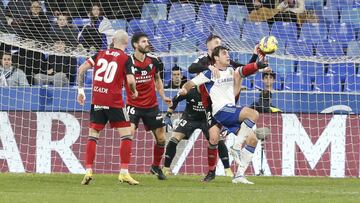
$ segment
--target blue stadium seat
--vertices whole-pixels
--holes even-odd
[[[86,60],[86,57],[77,57],[77,66],[79,66],[83,64]]]
[[[207,38],[210,34],[209,30],[208,30],[202,21],[198,21],[194,22],[190,22],[186,24],[185,25],[183,36],[190,39],[195,39],[200,43],[206,44],[205,43],[205,42]]]
[[[330,76],[326,75],[319,75],[315,77],[314,90],[314,91],[329,92],[340,92],[341,90],[341,84],[339,78],[339,77]]]
[[[304,80],[302,75],[301,74],[297,74],[291,73],[285,76],[284,83],[284,90],[291,91],[310,91],[310,84],[308,83],[306,82],[309,82]]]
[[[85,25],[90,23],[90,19],[88,18],[73,18],[72,20],[72,24],[76,26],[76,27],[80,29]]]
[[[351,7],[352,9],[353,4],[353,0],[327,0],[326,2],[326,6],[329,6],[337,8],[339,11],[343,9],[346,9]]]
[[[237,5],[229,5],[226,20],[226,22],[236,21],[240,23],[240,24],[241,29],[246,20],[248,16],[248,11],[246,7],[247,6]]]
[[[325,40],[327,37],[327,29],[325,24],[319,23],[304,23],[302,26],[299,40],[300,39],[307,42],[314,43]]]
[[[343,23],[348,23],[352,25],[354,29],[360,29],[360,8],[348,8],[346,9],[342,9],[340,13],[341,17],[340,22]]]
[[[271,35],[274,35],[278,40],[278,41],[282,40],[283,41],[296,41],[297,39],[297,28],[296,23],[290,22],[275,22],[272,27],[271,30]]]
[[[113,29],[118,30],[120,30],[121,29],[126,31],[126,27],[127,21],[123,19],[113,19],[115,20],[110,20],[111,24],[113,28]]]
[[[344,91],[351,92],[360,92],[360,76],[352,75],[354,76],[348,76],[346,79],[345,84]]]
[[[342,47],[337,41],[330,40],[326,40],[321,42],[320,41],[317,45],[316,50],[316,55],[319,56],[334,57],[339,56],[343,56],[344,54]]]
[[[167,18],[167,5],[165,4],[156,4],[146,3],[144,4],[143,5],[141,15],[141,19],[146,20],[152,19],[150,20],[152,20],[157,24],[159,20],[166,20]]]
[[[310,77],[311,80],[313,80],[315,76],[319,75],[323,75],[325,74],[324,65],[325,64],[312,62],[306,61],[299,61],[298,64],[298,69],[299,71],[303,76]]]
[[[313,48],[312,43],[308,43],[304,41],[300,40],[296,40],[298,41],[289,41],[287,44],[286,49],[286,53],[289,54],[297,56],[313,56]]]
[[[293,73],[294,71],[294,61],[286,59],[281,59],[272,57],[268,57],[268,60],[269,64],[273,71],[277,73],[277,77],[280,78],[284,78],[285,75],[289,73]]]
[[[170,8],[168,20],[180,21],[182,24],[186,24],[190,22],[194,22],[196,18],[195,8],[193,4],[185,4],[173,3]]]
[[[342,81],[345,81],[346,77],[350,76],[354,76],[356,74],[356,70],[355,65],[354,63],[339,63],[335,64],[330,64],[329,67],[328,74],[338,77],[340,77],[341,82]]]
[[[126,53],[133,53],[134,51],[133,46],[132,48],[131,40],[132,36],[130,34],[129,36],[128,45],[126,49],[125,50]]]
[[[240,26],[238,22],[236,21],[232,21],[221,24],[218,24],[214,26],[214,34],[218,35],[224,40],[231,38],[238,38],[240,39],[241,34],[240,30]]]
[[[171,71],[172,67],[174,67],[175,63],[175,57],[171,56],[162,56],[164,57],[160,57],[162,62],[163,62],[164,66],[164,71],[167,72]],[[177,59],[176,60],[177,62]]]
[[[332,24],[339,23],[340,19],[339,12],[338,8],[330,6],[325,6],[323,9],[325,21],[328,24]]]
[[[339,42],[342,44],[346,44],[346,46],[348,42],[355,40],[355,32],[351,25],[347,23],[338,23],[334,24],[331,24],[329,31],[329,36],[328,36],[330,40],[334,40]]]
[[[160,20],[157,26],[156,31],[156,35],[160,36],[164,39],[165,39],[169,42],[173,41],[174,39],[181,38],[183,33],[182,32],[182,24],[179,22],[174,21]]]
[[[196,52],[196,47],[197,49],[196,42],[197,42],[196,39],[183,37],[184,38],[175,39],[175,40],[171,42],[170,48],[170,52],[181,53],[186,53],[184,52],[191,53]]]
[[[144,20],[134,19],[130,21],[128,27],[128,31],[129,35],[131,35],[137,32],[142,32],[146,34],[150,37],[154,36],[155,26],[154,22],[151,20]]]
[[[224,39],[223,38],[223,43],[224,45],[232,50],[243,51],[247,49],[251,53],[257,43],[257,41],[253,40],[248,40],[240,39],[237,37],[232,37]]]
[[[242,64],[247,64],[251,58],[252,56],[252,54],[248,53],[240,53],[239,52],[238,57],[236,60],[232,58],[233,60],[238,61]]]
[[[244,78],[242,83],[242,87],[245,87],[247,91],[248,90],[252,90],[254,89],[253,78],[246,77],[248,78]]]
[[[353,8],[360,8],[360,0],[354,0]]]
[[[90,86],[92,85],[93,77],[93,69],[88,69],[85,74],[85,86]]]
[[[224,9],[222,5],[223,4],[211,4],[205,3],[201,5],[200,6],[197,19],[204,22],[208,25],[211,25],[220,24],[224,23],[225,15]]]
[[[347,50],[347,56],[360,56],[360,41],[351,41],[353,42],[349,42]]]
[[[149,39],[151,45],[153,49],[153,51],[158,52],[169,52],[169,42],[167,40],[160,36],[154,36],[153,38]]]
[[[323,0],[305,0],[305,9],[308,10],[322,10],[323,6]]]
[[[269,27],[267,23],[265,22],[256,22],[254,23],[250,22],[246,22],[244,25],[242,36],[243,39],[245,40],[249,40],[260,41],[262,37],[269,35]]]
[[[187,54],[183,55],[180,55],[175,58],[175,62],[183,71],[187,71],[189,66],[197,59],[198,55],[196,54]]]
[[[282,55],[286,54],[286,44],[285,44],[286,42],[282,40],[279,40],[278,43],[278,48],[276,52],[276,54]]]

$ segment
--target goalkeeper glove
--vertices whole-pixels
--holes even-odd
[[[173,127],[171,117],[172,113],[171,112],[167,112],[164,118],[164,122],[166,126],[168,126]]]

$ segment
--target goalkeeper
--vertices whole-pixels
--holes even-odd
[[[201,101],[201,96],[197,87],[193,87],[187,94],[183,96],[179,95],[175,96],[172,101],[173,105],[167,109],[168,111],[164,119],[164,123],[172,127],[172,123],[171,118],[172,113],[176,108],[180,101],[186,100],[186,105],[185,110],[182,115],[178,125],[174,131],[171,138],[166,147],[165,160],[163,171],[165,175],[171,175],[170,166],[175,155],[178,143],[183,139],[189,139],[193,132],[197,129],[201,129],[207,140],[209,140],[209,127],[213,125],[213,121],[209,119],[207,123],[206,113]],[[233,176],[229,163],[228,151],[226,146],[224,140],[220,140],[218,144],[218,150],[219,156],[224,166],[225,170],[225,175],[231,177]]]
[[[210,35],[206,41],[206,45],[208,50],[207,54],[199,57],[196,61],[192,63],[188,69],[189,73],[200,73],[209,69],[215,77],[218,78],[220,74],[218,69],[214,67],[211,57],[214,48],[219,46],[223,43],[220,37],[216,35]],[[208,163],[209,171],[203,181],[209,181],[215,178],[215,171],[217,159],[218,149],[220,152],[220,147],[216,141],[210,139],[209,143],[208,152]],[[211,112],[211,100],[204,85],[200,85],[199,87],[204,108],[206,109],[209,116],[213,120]],[[252,56],[248,63],[255,63],[258,59],[258,61],[262,61],[266,55],[261,52],[258,45],[256,45]],[[210,127],[209,131],[210,137],[217,137],[220,133],[220,128],[215,124]],[[259,70],[256,68],[242,68],[242,74],[247,76],[255,73]],[[242,67],[245,65],[230,60],[230,64],[234,69],[238,67]],[[239,94],[235,94],[236,100],[239,98]],[[257,67],[255,66],[249,66],[252,67]],[[226,153],[227,155],[227,148]]]

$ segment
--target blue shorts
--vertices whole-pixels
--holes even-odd
[[[237,133],[240,128],[241,123],[239,120],[240,113],[243,108],[243,107],[236,106],[232,105],[227,105],[222,108],[213,116],[216,120],[219,123],[224,127],[228,129],[231,132],[235,134],[237,134]]]

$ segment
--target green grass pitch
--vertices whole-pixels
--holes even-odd
[[[104,175],[94,174],[94,178],[90,185],[86,186],[80,185],[83,175],[59,174],[20,174],[2,173],[0,176],[0,203],[37,203],[44,202],[55,203],[82,202],[86,203],[137,202],[180,202],[184,203],[201,202],[207,203],[212,202],[222,203],[225,202],[255,202],[259,203],[268,202],[360,202],[360,180],[355,178],[336,179],[332,178],[296,177],[249,177],[249,180],[254,181],[256,185],[236,185],[231,183],[231,178],[227,177],[217,177],[213,182],[207,183],[200,182],[201,176],[171,176],[165,181],[160,181],[151,175],[133,175],[134,178],[139,181],[141,185],[135,186],[131,186],[127,184],[122,184],[117,181],[117,175]]]

